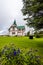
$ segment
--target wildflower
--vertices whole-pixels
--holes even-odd
[[[14,52],[14,56],[16,56],[17,52],[15,50]]]

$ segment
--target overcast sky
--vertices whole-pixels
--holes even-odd
[[[22,0],[0,0],[0,30],[4,30],[9,28],[12,23],[13,23],[14,19],[16,19],[17,25],[25,25],[25,21],[23,20],[23,16],[21,10],[23,6]]]

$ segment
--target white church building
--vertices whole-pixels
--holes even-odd
[[[13,24],[12,24],[8,30],[9,32],[9,36],[24,36],[25,34],[25,26],[17,26],[16,22],[15,20]]]

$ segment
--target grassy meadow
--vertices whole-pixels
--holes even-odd
[[[23,51],[27,51],[27,50],[32,48],[33,49],[38,49],[39,56],[40,55],[41,55],[43,59],[43,38],[35,38],[32,40],[27,37],[5,37],[7,36],[4,37],[0,36],[0,49],[4,47],[6,45],[10,45],[12,43],[18,48],[22,49]]]

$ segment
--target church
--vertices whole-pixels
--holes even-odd
[[[17,26],[16,21],[15,19],[13,24],[12,24],[8,30],[9,32],[9,36],[25,36],[25,26]]]

